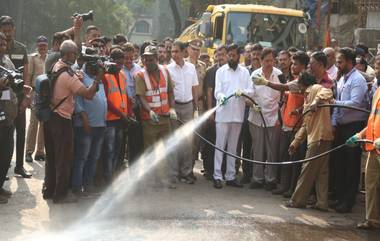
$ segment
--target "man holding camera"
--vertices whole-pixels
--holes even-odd
[[[92,99],[96,93],[99,87],[99,81],[95,81],[90,87],[86,88],[76,74],[72,71],[71,67],[76,61],[78,53],[77,45],[71,40],[65,40],[60,47],[61,59],[55,64],[52,71],[57,72],[63,68],[67,69],[59,75],[55,82],[53,87],[51,104],[54,108],[51,118],[44,124],[44,133],[46,153],[47,158],[45,170],[45,181],[43,193],[44,199],[53,199],[54,203],[63,203],[74,202],[78,199],[68,192],[69,185],[73,160],[73,138],[72,115],[74,111],[74,95],[82,96],[87,99]]]
[[[107,124],[105,140],[106,144],[106,157],[104,169],[104,176],[106,183],[111,183],[113,175],[117,167],[121,166],[121,152],[124,127],[129,120],[128,113],[130,113],[130,107],[128,103],[127,89],[126,82],[126,78],[122,70],[124,63],[124,53],[122,49],[118,48],[114,48],[111,52],[110,58],[116,63],[116,73],[108,73],[104,75],[103,82],[107,99],[108,110],[107,115]]]
[[[26,85],[30,85],[28,77],[28,60],[27,51],[25,46],[14,39],[15,33],[15,26],[12,18],[8,16],[2,16],[0,19],[0,32],[4,33],[6,37],[7,47],[6,53],[9,57],[17,69],[23,66],[23,78]],[[29,98],[25,95],[20,95],[19,98],[18,114],[15,121],[16,137],[16,166],[14,172],[24,178],[30,178],[32,175],[25,170],[23,166],[24,164],[24,150],[25,142],[26,120],[26,114],[25,112],[26,108],[29,104]]]
[[[9,86],[9,80],[0,71],[0,204],[8,203],[8,199],[12,193],[4,189],[3,186],[10,165],[13,149],[13,139],[14,121],[17,115],[17,109],[18,103],[17,98],[13,90]],[[15,68],[13,64],[9,58],[5,56],[6,48],[7,44],[5,35],[0,32],[0,65],[8,69],[13,69]]]

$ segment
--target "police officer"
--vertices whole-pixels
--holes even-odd
[[[28,78],[28,59],[26,47],[22,44],[14,39],[15,32],[15,28],[14,23],[12,18],[8,16],[0,16],[0,32],[4,33],[6,37],[7,46],[6,53],[17,69],[24,66],[23,73],[25,85],[30,85],[30,82]],[[16,166],[14,172],[24,178],[30,178],[32,175],[25,170],[23,165],[24,163],[24,154],[26,122],[26,115],[25,110],[28,105],[30,100],[25,96],[19,98],[19,112],[15,121],[16,135]]]
[[[17,98],[11,87],[9,89],[9,82],[5,77],[4,79],[3,73],[0,72],[0,204],[8,203],[8,199],[12,193],[4,189],[3,186],[10,165],[13,148],[13,139],[14,121],[17,115],[17,104],[18,106]],[[13,69],[15,68],[13,64],[9,58],[5,54],[7,44],[5,35],[0,32],[0,65],[8,69]]]
[[[186,60],[194,65],[196,69],[198,80],[199,86],[197,90],[198,92],[198,108],[200,109],[194,111],[194,118],[198,117],[198,115],[203,113],[206,108],[206,98],[205,81],[206,71],[207,67],[205,63],[199,60],[200,55],[202,46],[203,45],[202,41],[198,39],[196,39],[189,41],[189,45],[187,49],[189,56]],[[193,140],[193,166],[194,168],[195,161],[198,160],[198,154],[201,149],[201,143],[199,138],[195,137]],[[203,125],[199,131],[203,134],[205,130]],[[195,178],[194,174],[192,173],[192,177]]]

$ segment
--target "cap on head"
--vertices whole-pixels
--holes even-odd
[[[142,56],[150,56],[157,55],[157,48],[154,46],[150,45],[146,47],[145,46],[144,53],[143,52]]]
[[[39,45],[48,45],[48,41],[47,37],[46,37],[42,35],[38,37],[36,41],[36,44]]]
[[[12,17],[4,15],[0,17],[0,26],[9,25],[14,26],[14,22],[12,18]]]
[[[195,49],[200,50],[203,44],[202,40],[198,39],[193,39],[195,40],[192,40],[188,42],[189,46]]]

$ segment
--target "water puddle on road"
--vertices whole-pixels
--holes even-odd
[[[31,240],[45,241],[49,240],[62,240],[66,241],[83,240],[125,240],[126,236],[121,235],[121,239],[116,238],[112,233],[106,231],[123,224],[121,220],[117,220],[114,215],[122,208],[122,205],[128,202],[129,195],[131,195],[140,181],[153,169],[162,162],[170,155],[203,123],[214,113],[217,107],[208,111],[198,118],[191,121],[183,125],[172,134],[166,138],[157,142],[153,147],[144,152],[134,165],[122,172],[112,184],[99,198],[89,210],[87,214],[77,222],[71,225],[66,229],[56,233],[42,233],[33,234]]]

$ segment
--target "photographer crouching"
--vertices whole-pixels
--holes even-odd
[[[11,81],[4,71],[0,71],[0,204],[4,204],[8,202],[8,198],[11,196],[11,192],[4,189],[3,186],[10,164],[12,156],[13,151],[14,139],[13,141],[14,122],[17,116],[18,110],[18,101],[15,93],[12,87]],[[13,64],[9,58],[5,54],[7,45],[6,38],[4,34],[0,32],[0,66],[10,70],[14,70],[15,68]]]
[[[81,81],[79,76],[71,68],[78,56],[78,49],[76,44],[71,40],[65,40],[60,47],[61,59],[53,66],[53,73],[61,72],[52,85],[52,92],[51,105],[53,112],[50,118],[44,125],[44,133],[46,153],[47,158],[45,170],[45,182],[43,192],[44,199],[48,199],[52,198],[54,203],[61,203],[76,202],[77,198],[72,193],[68,191],[69,187],[71,172],[74,156],[73,151],[74,147],[73,142],[74,135],[73,134],[72,117],[74,110],[75,103],[74,99],[74,95],[81,96],[87,99],[92,99],[95,95],[99,87],[97,79],[87,88]]]

